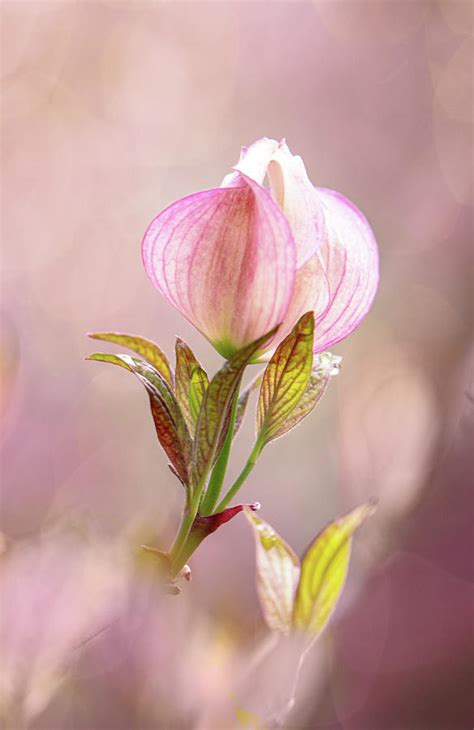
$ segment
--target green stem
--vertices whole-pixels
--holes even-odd
[[[212,471],[207,490],[202,502],[200,512],[203,515],[210,515],[213,511],[220,494],[228,463],[233,438],[239,395],[239,389],[237,388],[232,405],[227,433],[222,449]]]
[[[179,529],[172,546],[170,550],[170,555],[173,565],[181,550],[185,544],[197,514],[208,472],[207,469],[202,476],[192,496],[191,500],[187,504],[184,511]]]
[[[194,529],[189,532],[185,541],[179,553],[173,561],[173,571],[174,575],[177,575],[200,544],[209,535],[204,529]]]
[[[183,514],[180,526],[170,550],[170,556],[174,567],[175,561],[188,537],[192,524],[193,524],[195,515],[193,516],[191,511],[188,508]]]
[[[263,447],[258,439],[244,467],[234,483],[220,502],[214,511],[216,513],[223,511],[238,491],[252,470]]]

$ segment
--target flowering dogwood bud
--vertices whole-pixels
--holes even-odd
[[[341,194],[311,185],[301,157],[292,155],[285,142],[264,138],[241,150],[240,158],[232,173],[226,176],[220,187],[195,193],[175,202],[153,219],[145,234],[142,247],[145,270],[155,286],[182,314],[198,328],[225,358],[282,323],[275,337],[264,346],[272,349],[289,333],[304,312],[314,310],[316,322],[315,352],[320,352],[348,336],[358,325],[370,308],[378,285],[378,254],[375,238],[365,216]]]

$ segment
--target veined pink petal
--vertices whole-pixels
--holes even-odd
[[[323,351],[348,336],[360,323],[369,310],[375,295],[378,283],[378,251],[373,233],[366,219],[359,209],[343,196],[336,192],[319,188],[315,191],[323,204],[327,233],[326,239],[315,255],[297,270],[294,293],[284,322],[278,333],[279,339],[290,331],[295,322],[303,313],[312,309],[316,314],[315,352]]]
[[[213,344],[226,357],[271,329],[283,319],[293,292],[295,273],[295,245],[289,224],[267,190],[242,174],[239,187],[225,187],[199,192],[173,203],[152,221],[145,234],[142,246],[144,266],[151,280],[164,296],[192,322]]]

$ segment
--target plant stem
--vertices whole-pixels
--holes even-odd
[[[189,532],[185,541],[181,549],[173,561],[173,574],[177,575],[186,563],[191,555],[192,555],[201,543],[208,535],[207,531],[197,528],[199,529],[193,529]]]
[[[222,449],[212,471],[207,490],[202,502],[200,512],[204,515],[210,515],[213,511],[220,494],[228,463],[233,437],[239,394],[239,389],[237,388],[232,405],[227,433]]]
[[[259,440],[257,440],[247,461],[244,467],[236,480],[213,512],[215,514],[224,510],[240,488],[252,470],[262,449],[262,446]]]
[[[177,574],[191,555],[206,536],[206,534],[196,530],[194,534],[191,530],[199,508],[199,505],[205,481],[205,476],[203,476],[195,492],[189,509],[184,512],[180,527],[177,534],[170,552],[173,568],[173,573]],[[214,511],[213,515],[223,511],[242,485],[253,468],[262,449],[261,442],[257,440],[247,461],[243,469],[234,483]]]
[[[194,517],[191,509],[186,509],[183,514],[180,526],[170,550],[170,555],[173,565],[187,538],[194,520]]]

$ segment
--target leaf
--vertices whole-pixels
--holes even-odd
[[[326,392],[330,379],[339,372],[340,357],[334,356],[330,353],[323,353],[315,357],[316,364],[313,368],[306,388],[298,403],[289,416],[275,432],[272,438],[278,438],[292,429],[301,422],[304,418],[310,414]]]
[[[274,438],[298,404],[306,389],[310,378],[313,358],[314,318],[313,312],[308,312],[302,316],[289,335],[280,343],[265,370],[262,381],[257,409],[257,438],[263,446]]]
[[[259,373],[247,386],[242,392],[239,398],[237,406],[236,414],[233,437],[235,437],[239,430],[243,420],[248,402],[251,394],[255,390],[259,387],[262,379],[262,373]]]
[[[262,375],[260,373],[255,379],[251,381],[241,394],[238,400],[235,417],[235,421],[233,430],[232,439],[234,439],[240,429],[245,413],[249,398],[253,390],[257,388],[260,384]],[[220,454],[225,442],[230,423],[231,414],[231,410],[229,409],[219,440],[217,448],[215,453],[214,462],[216,461]]]
[[[250,511],[254,512],[259,510],[261,505],[258,501],[250,504],[240,504],[227,508],[220,512],[208,515],[197,514],[191,528],[192,531],[200,530],[204,532],[206,536],[214,532],[220,527],[234,518],[238,514],[243,511]]]
[[[190,404],[190,384],[193,371],[199,368],[205,375],[205,372],[189,346],[181,339],[177,338],[175,346],[176,358],[175,387],[176,397],[180,406],[189,430],[191,434],[194,434],[195,426],[195,420],[192,415]]]
[[[85,358],[86,360],[103,362],[108,363],[114,364],[125,369],[130,372],[134,372],[128,363],[123,359],[125,356],[116,355],[111,353],[93,353]]]
[[[115,343],[124,346],[140,355],[145,360],[155,368],[166,381],[171,388],[173,387],[173,378],[171,368],[167,358],[158,345],[151,341],[142,337],[132,335],[116,333],[89,333],[88,336],[93,339]]]
[[[189,466],[191,458],[192,442],[185,422],[175,397],[169,385],[162,375],[149,364],[137,358],[127,355],[115,355],[107,353],[96,353],[85,359],[111,363],[127,369],[135,375],[145,387],[150,397],[150,406],[155,425],[157,435],[160,443],[171,462],[179,478],[185,485],[189,485],[190,481]]]
[[[369,501],[328,525],[312,542],[302,560],[301,574],[297,590],[293,616],[293,627],[316,636],[322,631],[335,607],[343,587],[348,568],[352,538],[355,531],[375,510],[375,504]]]
[[[191,415],[193,422],[193,428],[196,424],[202,400],[209,384],[209,380],[206,372],[202,368],[198,366],[192,372],[189,385],[189,406]]]
[[[253,529],[256,545],[256,558],[257,588],[264,617],[270,629],[287,634],[291,631],[294,599],[300,573],[300,564],[298,558],[290,547],[270,525],[246,509],[245,514]]]
[[[207,473],[215,458],[223,429],[230,416],[230,411],[235,392],[239,385],[246,367],[260,347],[277,331],[276,327],[272,331],[235,353],[223,366],[212,379],[203,398],[196,427],[193,455],[193,481],[196,486]]]

